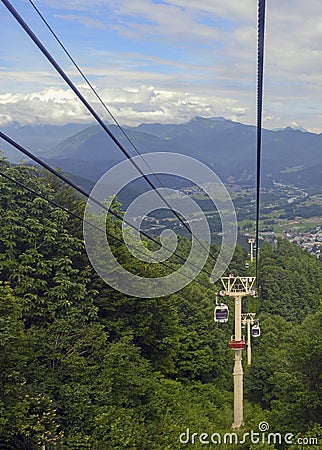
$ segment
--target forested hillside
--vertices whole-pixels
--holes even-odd
[[[227,347],[233,327],[233,303],[227,298],[231,313],[228,324],[214,324],[213,319],[216,286],[203,287],[195,281],[179,292],[167,297],[148,299],[128,297],[112,289],[99,278],[91,267],[84,248],[81,222],[0,176],[0,447],[4,449],[103,449],[172,450],[188,447],[194,449],[205,448],[201,443],[186,445],[179,442],[179,435],[187,431],[209,434],[231,432],[233,396],[233,352]],[[286,241],[279,240],[275,246],[265,243],[261,251],[260,264],[261,295],[259,300],[244,300],[244,310],[256,311],[260,319],[262,334],[253,344],[253,365],[245,368],[245,427],[240,433],[251,430],[258,431],[258,423],[268,421],[271,430],[300,436],[318,437],[322,444],[321,411],[321,328],[322,262]],[[33,168],[22,166],[13,166],[2,159],[0,170],[82,216],[84,202],[50,176]],[[150,276],[162,275],[165,269],[142,262],[134,263],[129,253],[116,240],[113,249],[123,263],[139,274]],[[247,255],[242,248],[238,247],[228,272],[244,274]],[[264,443],[252,446],[248,443],[236,445],[215,445],[220,449],[239,448],[319,448],[295,445],[286,447]],[[109,231],[121,236],[120,223],[111,219],[107,224]],[[189,251],[189,241],[180,239],[182,253]],[[198,279],[208,286],[207,275],[201,274]]]

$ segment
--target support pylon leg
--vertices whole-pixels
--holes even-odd
[[[243,378],[242,355],[242,349],[233,351],[235,352],[235,361],[233,373],[234,383],[234,422],[232,426],[233,428],[238,429],[242,426],[243,422]],[[235,337],[236,341],[240,341],[242,337],[241,334],[241,321],[242,301],[242,297],[235,297]]]
[[[251,365],[251,335],[250,326],[250,322],[248,319],[247,324],[247,359],[248,365]]]
[[[242,350],[235,350],[235,362],[233,374],[234,382],[234,420],[232,428],[237,429],[241,428],[243,424],[243,378],[242,355]]]

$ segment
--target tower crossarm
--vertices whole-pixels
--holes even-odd
[[[255,321],[256,313],[249,312],[247,313],[242,313],[241,316],[242,323],[246,324],[249,321],[252,325]]]
[[[221,277],[221,281],[223,285],[223,294],[228,296],[237,297],[241,297],[250,295],[255,296],[256,294],[254,287],[256,277],[242,277],[231,275],[227,277]]]

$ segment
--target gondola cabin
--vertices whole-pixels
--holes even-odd
[[[214,321],[217,323],[226,323],[228,320],[229,314],[229,310],[227,305],[223,303],[218,304],[220,305],[216,305],[214,312]]]
[[[254,337],[259,337],[260,335],[260,328],[258,324],[254,324],[256,325],[253,325],[251,331],[251,335]]]
[[[232,336],[230,341],[229,344],[230,349],[235,350],[241,350],[245,348],[246,346],[246,342],[243,335],[241,340],[235,340],[235,338],[236,337]]]

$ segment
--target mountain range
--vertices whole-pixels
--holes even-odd
[[[154,152],[177,152],[194,157],[211,167],[223,180],[247,184],[253,187],[255,183],[256,153],[256,127],[218,117],[212,118],[197,117],[189,122],[182,124],[145,124],[125,129],[127,136],[141,153]],[[35,153],[42,156],[48,162],[57,167],[92,184],[108,169],[125,158],[121,152],[106,133],[97,125],[68,124],[63,127],[52,126],[24,127],[11,126],[6,128],[4,132]],[[289,128],[278,130],[263,130],[262,141],[262,185],[269,185],[273,180],[302,187],[322,187],[322,135]],[[112,132],[133,157],[137,152],[129,142],[120,128],[115,125],[108,126]],[[2,145],[2,149],[8,154],[8,148]]]
[[[84,129],[86,125],[73,123],[62,125],[27,125],[21,126],[17,123],[14,123],[7,126],[1,127],[1,131],[26,148],[39,156],[48,155],[56,148],[59,143],[74,134]],[[0,148],[12,162],[17,162],[23,159],[23,156],[16,150],[4,141],[0,143]]]

